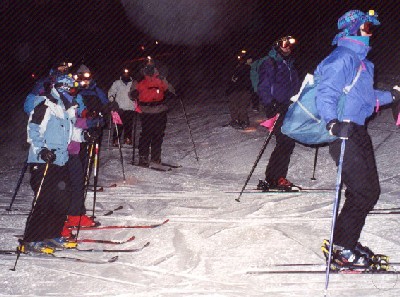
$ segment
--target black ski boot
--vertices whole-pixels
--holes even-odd
[[[261,190],[263,192],[268,192],[270,187],[270,185],[266,180],[262,180],[260,179],[258,184],[257,186],[257,190]]]
[[[352,270],[366,271],[370,269],[372,264],[368,257],[355,250],[347,249],[340,246],[334,245],[332,251],[331,265],[331,269],[335,271]],[[329,258],[329,240],[324,240],[321,249],[327,262]]]
[[[368,257],[372,262],[372,263],[377,264],[388,265],[389,263],[389,257],[385,255],[381,254],[376,254],[370,249],[366,246],[364,246],[359,242],[358,242],[355,248],[355,250]]]
[[[389,267],[388,263],[380,262],[374,262],[365,252],[361,252],[356,248],[352,250],[350,249],[346,249],[340,246],[334,245],[332,250],[331,269],[337,271],[342,271],[346,270],[353,271],[388,271]],[[324,239],[321,249],[327,261],[329,257],[329,247],[330,245],[329,240]]]

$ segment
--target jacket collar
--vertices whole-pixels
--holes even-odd
[[[371,49],[371,47],[366,45],[363,41],[358,39],[351,36],[345,36],[347,37],[340,38],[338,41],[338,46],[342,46],[347,48],[351,50],[356,53],[360,60],[364,60]]]

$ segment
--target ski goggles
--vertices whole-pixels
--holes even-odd
[[[360,30],[364,32],[367,34],[373,34],[376,28],[376,26],[374,26],[374,24],[370,22],[365,22],[367,23],[364,23],[363,29]]]
[[[279,47],[284,48],[293,47],[295,45],[296,41],[292,36],[287,36],[280,39],[276,42]]]

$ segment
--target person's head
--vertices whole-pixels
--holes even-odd
[[[78,90],[77,91],[78,84],[72,77],[71,75],[62,75],[57,77],[55,83],[54,82],[54,87],[57,91],[57,92],[61,94],[65,94],[65,93],[69,95],[74,96],[77,94]]]
[[[156,70],[154,65],[151,64],[147,65],[147,66],[143,68],[143,75],[148,76],[152,76],[157,73],[156,72],[155,70]]]
[[[348,36],[361,36],[369,38],[373,35],[374,28],[380,24],[377,13],[371,9],[367,14],[359,10],[350,10],[340,17],[337,24],[338,29],[341,30],[335,37],[332,42],[333,45],[337,44],[338,40],[343,37]]]
[[[244,64],[250,65],[253,61],[252,55],[246,50],[241,50],[237,57],[239,63]]]
[[[72,66],[72,63],[68,61],[68,59],[64,58],[66,59],[59,59],[53,66],[50,70],[49,75],[54,78],[52,79],[54,80],[58,77],[63,75],[68,74],[68,72]]]
[[[131,79],[130,73],[128,68],[124,68],[121,76],[121,80],[125,82],[128,82],[132,80],[132,77]]]
[[[74,74],[74,79],[78,82],[80,87],[85,88],[86,88],[89,86],[92,79],[92,74],[90,70],[86,65],[82,64],[78,69],[76,72],[75,76]]]
[[[290,36],[286,36],[282,37],[276,41],[275,40],[274,46],[277,51],[283,56],[285,57],[289,56],[292,52],[296,43],[296,39],[293,37],[289,35]]]

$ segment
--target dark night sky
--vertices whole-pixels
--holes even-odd
[[[287,0],[275,1],[193,0],[147,0],[148,5],[143,8],[142,3],[147,1],[133,0],[128,1],[76,0],[0,0],[1,24],[1,71],[8,73],[8,83],[18,84],[22,76],[26,76],[37,68],[42,68],[48,71],[49,66],[59,57],[65,55],[77,63],[83,58],[97,72],[99,81],[107,87],[115,77],[120,66],[126,60],[137,58],[143,55],[137,48],[145,42],[153,42],[156,37],[164,42],[159,51],[171,53],[170,62],[181,71],[189,72],[200,68],[209,69],[211,64],[215,68],[208,73],[223,73],[221,66],[234,57],[239,50],[244,47],[261,56],[267,51],[273,41],[282,35],[289,34],[294,35],[299,41],[297,52],[298,67],[302,73],[312,71],[319,61],[332,50],[331,41],[335,34],[337,18],[350,9],[359,9],[365,11],[373,7],[378,13],[382,25],[373,43],[374,48],[370,56],[380,72],[394,72],[400,69],[398,54],[400,48],[398,34],[400,20],[395,1],[291,1]],[[213,21],[212,25],[205,29],[200,26],[202,20]],[[127,15],[121,2],[130,3],[131,10]],[[192,17],[195,22],[196,15],[198,23],[191,26],[188,22]],[[19,74],[14,77],[12,69],[18,69]],[[130,21],[128,17],[136,14],[135,21]],[[208,30],[201,35],[195,30]],[[153,26],[159,30],[151,30]]]

